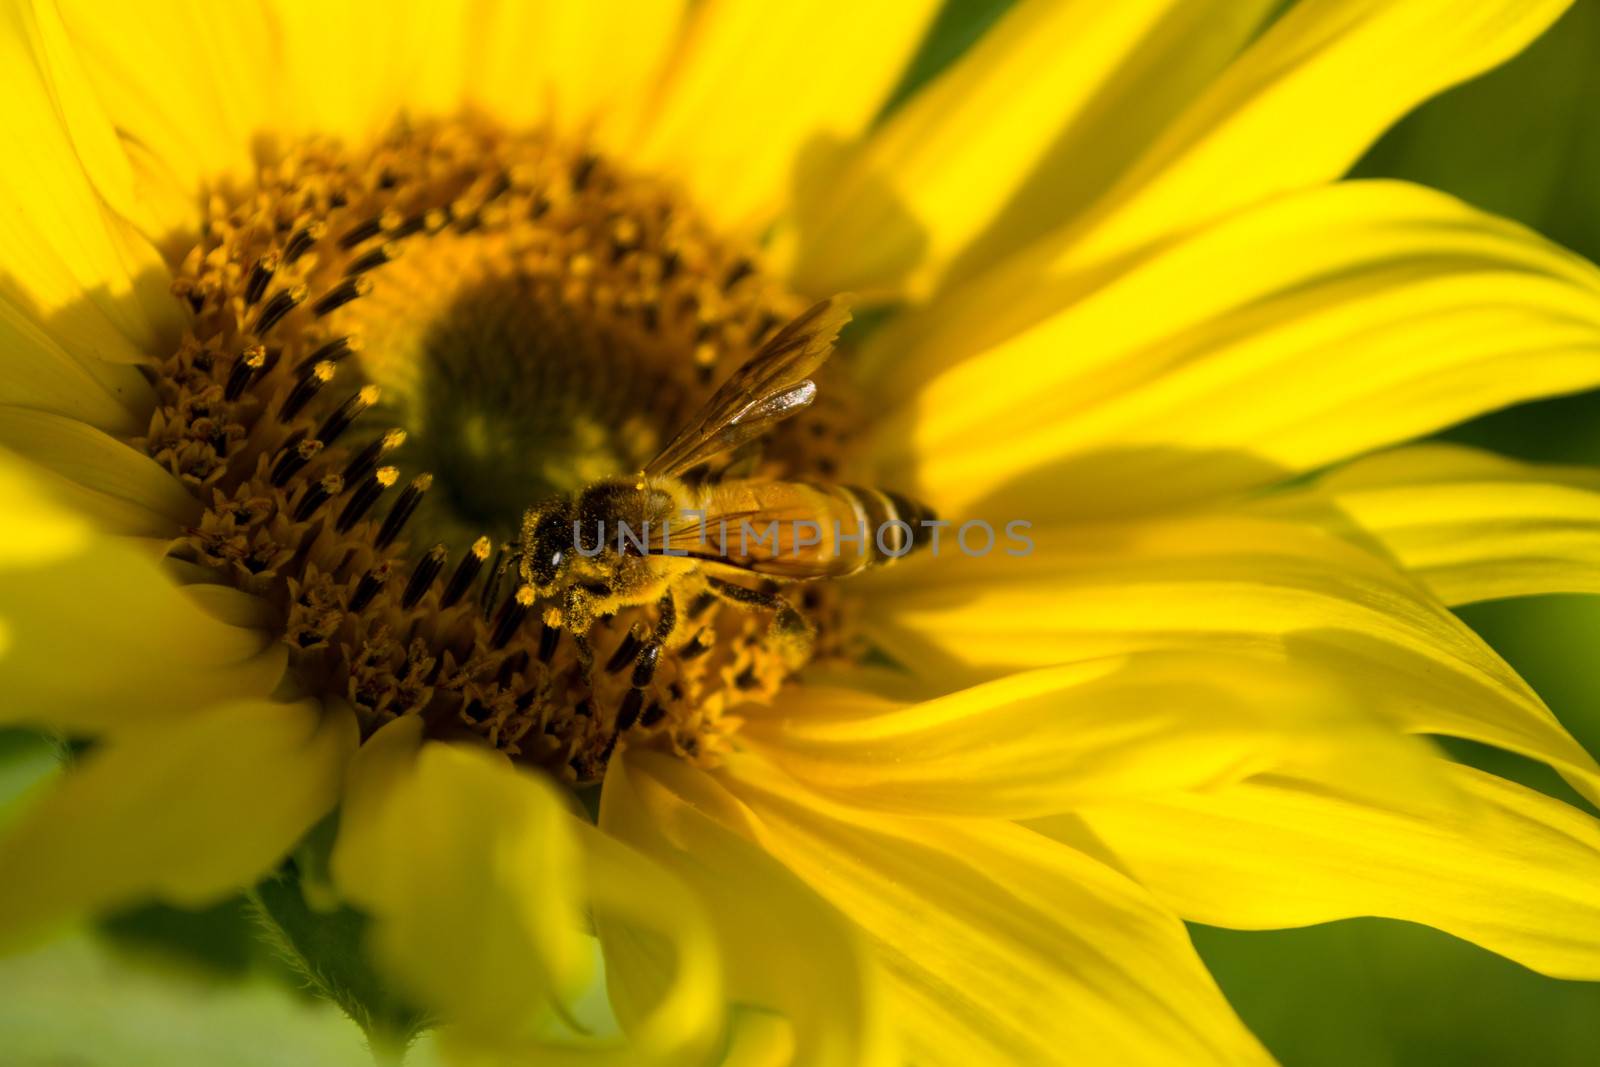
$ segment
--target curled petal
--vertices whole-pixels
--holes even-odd
[[[1568,805],[1475,769],[1441,761],[1441,769],[1471,803],[1450,816],[1419,816],[1367,798],[1352,797],[1330,782],[1268,778],[1205,792],[1107,806],[1081,815],[1115,855],[1153,892],[1187,919],[1217,925],[1253,929],[1295,926],[1355,916],[1386,916],[1432,925],[1556,977],[1600,980],[1600,822]]]
[[[814,161],[831,179],[801,185],[783,244],[794,260],[792,269],[806,291],[922,295],[952,276],[968,276],[1080,215],[1233,57],[1272,8],[1265,0],[1126,0],[1113,4],[1027,0],[1015,5],[944,73],[905,102],[843,159]]]
[[[881,592],[867,601],[866,628],[891,655],[920,675],[949,689],[1020,669],[1142,651],[1185,651],[1204,656],[1250,654],[1287,658],[1339,678],[1366,708],[1405,731],[1463,737],[1548,761],[1590,796],[1600,797],[1600,768],[1520,677],[1462,622],[1390,561],[1317,526],[1256,516],[1196,514],[1152,520],[1044,525],[1033,531],[1037,551],[1021,559],[1004,555],[909,560],[879,576]]]
[[[0,931],[5,941],[57,921],[153,898],[192,907],[208,904],[252,884],[269,871],[334,804],[346,765],[356,749],[357,734],[353,716],[308,701],[292,704],[261,701],[224,704],[120,736],[95,749],[20,817],[0,841]]]
[[[745,835],[749,827],[740,805],[705,773],[658,754],[628,751],[611,763],[602,796],[601,827],[676,874],[707,903],[725,963],[728,998],[734,1002],[776,1015],[790,1023],[795,1065],[886,1064],[895,1062],[880,999],[879,976],[865,946],[843,919]],[[618,946],[608,944],[608,959],[615,959]],[[741,1040],[755,1042],[756,1036],[746,1032]]]
[[[150,516],[150,500],[134,504],[135,487],[149,480],[149,471],[135,466],[96,468],[77,456],[86,486],[0,455],[0,508],[9,518],[0,545],[0,684],[6,691],[0,722],[32,724],[71,733],[124,733],[234,699],[263,699],[277,687],[285,669],[286,651],[267,631],[220,621],[204,602],[189,594],[146,545],[101,534],[81,512],[60,502],[93,503],[84,509],[105,519],[107,510],[127,504],[120,514]],[[101,438],[94,448],[122,447]]]
[[[1359,533],[1374,540],[1446,604],[1459,605],[1484,600],[1555,593],[1600,593],[1600,469],[1522,463],[1461,446],[1430,444],[1399,449],[1353,462],[1320,480],[1313,489],[1268,499],[1259,510],[1331,522],[1353,522]]]
[[[1016,674],[920,703],[903,704],[871,696],[800,688],[771,711],[751,713],[743,731],[774,763],[814,788],[853,804],[911,813],[1021,818],[1059,812],[1101,799],[1204,787],[1307,761],[1384,769],[1383,780],[1415,783],[1428,749],[1375,716],[1337,677],[1282,662],[1243,656],[1146,653],[1090,660]]]
[[[1086,854],[1012,823],[993,820],[907,819],[855,811],[828,802],[786,782],[772,767],[750,763],[732,766],[728,787],[749,807],[762,845],[862,928],[885,962],[890,1006],[911,1062],[936,1064],[1075,1062],[1265,1064],[1272,1060],[1232,1012],[1194,952],[1180,923],[1135,883]]]
[[[480,748],[438,743],[420,744],[420,718],[396,719],[364,744],[354,764],[329,871],[342,895],[374,917],[373,948],[378,958],[415,999],[455,1026],[512,1040],[577,997],[591,978],[591,958],[580,923],[582,875],[579,852],[568,813],[553,788],[535,776],[515,771],[500,755]]]
[[[886,484],[919,487],[942,515],[1004,519],[1132,513],[1273,482],[1524,400],[1587,389],[1600,383],[1600,271],[1534,234],[1421,187],[1386,182],[1349,182],[1303,191],[1249,209],[1096,274],[1039,274],[992,289],[988,280],[883,333],[873,358],[884,367],[886,414],[874,424]]]

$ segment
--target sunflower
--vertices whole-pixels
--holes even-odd
[[[806,1063],[1268,1062],[1191,948],[1181,920],[1260,929],[1374,914],[1428,923],[1557,977],[1600,979],[1600,825],[1586,812],[1447,758],[1427,735],[1460,737],[1545,761],[1594,802],[1600,770],[1523,681],[1449,611],[1477,599],[1596,588],[1600,474],[1404,442],[1513,402],[1600,386],[1600,272],[1527,231],[1416,185],[1336,180],[1386,127],[1425,98],[1513,56],[1567,6],[1545,0],[1178,0],[1022,0],[953,62],[920,51],[935,4],[516,4],[8,4],[0,278],[4,719],[77,739],[81,757],[0,838],[0,935],[11,944],[66,919],[154,898],[194,906],[291,874],[307,915],[360,912],[371,958],[457,1062]],[[529,504],[641,468],[726,377],[815,303],[848,290],[863,313],[818,381],[818,403],[709,475],[876,486],[928,504],[949,523],[946,545],[849,580],[781,586],[677,576],[665,599],[577,617],[527,583],[510,543]],[[405,1043],[347,989],[334,991],[381,1043]],[[605,1019],[582,1001],[603,971]],[[810,635],[802,670],[788,615]]]

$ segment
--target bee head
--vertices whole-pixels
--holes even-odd
[[[563,565],[574,548],[574,509],[570,500],[565,498],[548,505],[528,512],[524,518],[522,571],[524,578],[542,592],[547,591],[554,585]]]

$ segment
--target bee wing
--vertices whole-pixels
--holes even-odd
[[[782,579],[801,580],[852,574],[864,565],[863,546],[859,540],[846,550],[836,537],[836,527],[854,531],[862,518],[848,496],[831,487],[801,483],[751,480],[722,483],[705,497],[695,519],[680,518],[671,524],[664,544],[672,552],[710,564]]]
[[[812,306],[777,332],[721,386],[697,414],[643,470],[650,477],[675,476],[758,435],[810,405],[817,392],[808,377],[832,354],[839,330],[851,318],[843,296],[836,296]]]

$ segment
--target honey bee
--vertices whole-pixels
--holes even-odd
[[[648,639],[623,643],[632,653],[631,685],[617,717],[618,733],[634,724],[662,651],[680,639],[678,591],[695,589],[745,609],[772,611],[780,646],[796,667],[808,657],[812,631],[784,597],[739,583],[739,577],[794,582],[846,576],[902,556],[925,543],[923,520],[933,520],[933,511],[894,492],[836,484],[752,479],[693,484],[684,475],[806,409],[817,396],[812,376],[834,350],[838,332],[850,316],[841,298],[813,305],[775,333],[723,383],[687,425],[636,475],[612,477],[539,503],[525,511],[518,548],[520,576],[536,597],[557,606],[559,629],[572,634],[585,673],[594,663],[586,635],[593,620],[624,608],[657,603],[658,622]]]

